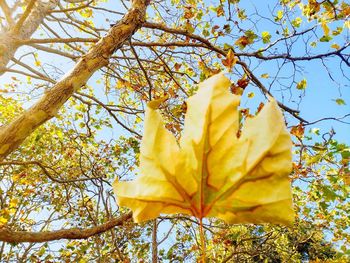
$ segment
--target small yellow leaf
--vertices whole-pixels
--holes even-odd
[[[249,92],[247,96],[249,98],[253,98],[255,96],[254,92]]]
[[[19,202],[20,201],[16,198],[14,198],[10,200],[9,206],[10,208],[17,207],[17,206]]]
[[[263,31],[262,34],[262,39],[264,44],[266,44],[270,42],[271,38],[271,36],[269,32],[267,31]]]
[[[344,26],[346,29],[346,26],[349,30],[350,28],[350,20],[348,20],[344,22]]]
[[[4,217],[0,216],[0,226],[5,225],[8,221],[9,220]]]
[[[284,12],[283,10],[279,10],[278,12],[277,10],[277,14],[275,18],[275,21],[279,21],[283,18]]]
[[[15,182],[16,182],[21,179],[21,178],[20,174],[14,174],[12,177],[12,181]]]
[[[340,48],[341,47],[337,44],[335,43],[331,45],[331,49],[332,48],[339,50]]]
[[[269,74],[267,73],[265,73],[261,75],[261,78],[266,78],[264,79],[269,78]]]
[[[301,80],[301,81],[297,83],[297,89],[302,90],[304,90],[306,88],[307,84],[307,80],[305,79]]]
[[[80,13],[82,17],[87,18],[88,18],[92,17],[93,13],[91,8],[84,8]]]
[[[326,21],[322,21],[321,25],[324,32],[325,37],[326,36],[329,36],[330,29],[329,28]]]

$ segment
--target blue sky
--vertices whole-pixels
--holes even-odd
[[[307,88],[301,92],[294,87],[290,91],[284,91],[284,100],[278,91],[278,85],[275,85],[272,91],[275,96],[291,108],[300,110],[300,116],[311,122],[328,117],[340,117],[350,113],[350,84],[349,79],[344,78],[340,69],[340,60],[337,56],[320,61],[320,59],[302,62],[296,62],[303,68],[296,76],[296,80],[307,79]],[[350,125],[337,122],[333,120],[323,121],[309,127],[316,127],[320,128],[320,133],[328,132],[332,127],[336,132],[335,138],[345,143],[350,144]],[[278,9],[274,9],[275,1],[251,1],[241,1],[240,5],[244,6],[249,10],[253,10],[253,5],[262,14],[268,14],[271,10],[275,15]],[[315,53],[325,53],[331,51],[330,44],[344,42],[344,36],[349,35],[345,28],[343,34],[335,38],[329,43],[318,42]],[[276,29],[275,25],[271,21],[261,20],[255,25],[260,32],[265,31],[271,32],[273,42],[278,36],[274,33]],[[275,64],[271,63],[267,63],[253,72],[258,76],[266,72],[273,76],[273,72],[279,71]],[[301,40],[294,45],[295,46],[291,53],[296,56],[305,54],[304,45]],[[287,76],[293,72],[292,64],[288,64],[279,74]],[[347,105],[338,105],[335,100],[339,98],[343,99]],[[291,124],[297,124],[297,120],[295,120],[286,114],[287,118]],[[330,25],[331,30],[343,25],[338,23],[334,23]],[[271,80],[260,79],[268,88]],[[300,30],[308,26],[305,20],[301,25]],[[343,69],[345,73],[349,74],[349,69],[343,64]],[[350,117],[342,121],[350,122]],[[334,81],[331,80],[329,73],[331,73]],[[296,14],[296,16],[301,15],[299,10]],[[323,32],[318,32],[321,36]],[[297,98],[300,95],[302,99]],[[279,48],[284,49],[280,46]],[[254,88],[249,89],[254,90]]]

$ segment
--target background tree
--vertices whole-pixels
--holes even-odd
[[[97,262],[147,259],[193,262],[199,254],[197,222],[187,217],[162,217],[152,222],[136,225],[130,221],[131,214],[115,205],[111,184],[115,177],[125,181],[137,175],[138,154],[145,103],[164,95],[170,96],[161,110],[167,121],[166,127],[178,137],[182,126],[187,97],[195,93],[195,84],[222,70],[228,70],[233,83],[231,89],[234,94],[243,94],[241,109],[242,121],[255,115],[262,106],[267,95],[275,96],[283,110],[295,143],[294,170],[292,174],[294,199],[298,219],[293,229],[276,226],[227,226],[216,220],[206,221],[208,257],[219,262],[297,262],[304,260],[335,260],[346,262],[350,253],[349,216],[349,157],[349,51],[350,5],[345,1],[285,0],[251,4],[246,1],[151,1],[141,0],[113,2],[89,0],[11,1],[0,0],[1,15],[0,58],[1,89],[0,100],[0,241],[0,262],[52,261]],[[231,69],[237,57],[237,66]]]

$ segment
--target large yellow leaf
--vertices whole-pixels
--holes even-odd
[[[192,215],[199,218],[208,217],[218,217],[229,223],[260,223],[265,222],[291,224],[294,218],[290,183],[288,177],[292,167],[291,140],[285,126],[283,117],[276,102],[271,98],[257,116],[246,121],[242,130],[240,138],[236,138],[239,125],[237,108],[241,98],[229,92],[230,81],[222,74],[218,74],[200,84],[198,93],[187,100],[188,108],[182,137],[179,144],[173,135],[164,127],[161,115],[157,109],[157,102],[150,103],[146,109],[145,128],[140,151],[140,175],[136,180],[128,182],[117,182],[113,184],[119,206],[128,206],[133,212],[134,221],[138,222],[154,218],[161,213],[167,214],[182,213]]]

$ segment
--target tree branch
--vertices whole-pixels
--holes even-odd
[[[157,232],[158,226],[157,219],[154,219],[153,221],[152,238],[152,263],[157,263],[158,261],[158,249],[157,236]]]
[[[125,222],[131,219],[132,213],[130,212],[117,218],[112,219],[105,223],[97,226],[85,229],[75,228],[58,230],[54,231],[31,232],[23,231],[13,231],[6,227],[0,227],[0,241],[8,242],[12,243],[27,242],[34,242],[36,243],[45,242],[63,239],[86,239],[92,236],[103,233],[117,226],[121,226]]]
[[[118,23],[110,29],[106,36],[100,39],[92,49],[80,59],[73,69],[69,72],[49,90],[44,95],[40,100],[29,109],[16,118],[8,124],[0,128],[0,161],[13,151],[38,127],[56,115],[59,110],[68,99],[85,84],[96,71],[108,64],[108,61],[112,54],[124,44],[144,22],[147,5],[147,0],[133,0],[132,7]]]
[[[143,137],[141,135],[135,131],[131,129],[126,125],[121,122],[109,107],[94,97],[80,92],[76,92],[76,94],[90,99],[95,102],[107,111],[118,124],[131,133],[135,135],[139,138]],[[83,100],[79,97],[75,95],[73,95],[75,98],[82,101]],[[85,102],[84,100],[83,102]]]
[[[5,0],[0,0],[0,7],[2,10],[5,16],[7,22],[9,26],[12,26],[14,24],[14,20],[13,20],[11,15],[11,11]]]
[[[14,27],[13,30],[14,33],[18,33],[21,28],[23,25],[23,24],[28,17],[32,10],[35,4],[36,0],[30,0],[30,1],[27,6],[26,9]]]
[[[39,0],[34,10],[32,8],[30,13],[26,18],[26,22],[21,27],[18,33],[13,30],[10,30],[1,34],[0,37],[0,76],[6,72],[6,66],[11,59],[14,55],[19,46],[18,43],[21,40],[29,39],[34,32],[36,31],[40,24],[42,24],[43,20],[50,10],[55,8],[57,6],[58,0],[41,1]],[[0,0],[0,3],[4,1]]]
[[[87,181],[95,179],[101,179],[101,177],[92,177],[72,179],[63,179],[57,178],[48,171],[48,167],[41,162],[39,161],[33,160],[35,161],[19,161],[13,160],[15,161],[0,162],[0,166],[17,165],[23,166],[30,165],[37,165],[48,178],[54,182],[59,183],[68,184],[66,183],[78,182]]]
[[[81,38],[77,37],[75,38],[59,38],[41,39],[27,39],[19,40],[16,42],[20,45],[35,44],[57,43],[70,43],[75,42],[73,43],[82,42],[98,42],[99,39],[97,38]]]

